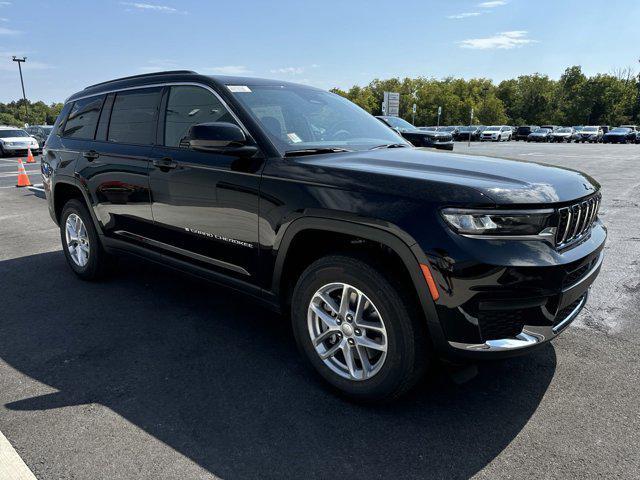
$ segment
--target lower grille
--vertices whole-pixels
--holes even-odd
[[[501,339],[508,338],[513,338],[522,332],[524,325],[524,311],[518,309],[514,310],[500,310],[480,312],[478,315],[478,320],[482,341]]]

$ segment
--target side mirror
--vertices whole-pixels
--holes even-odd
[[[188,140],[190,148],[199,151],[232,155],[246,157],[254,155],[258,149],[253,145],[247,145],[247,139],[244,132],[238,125],[227,122],[212,122],[194,125],[189,129]]]

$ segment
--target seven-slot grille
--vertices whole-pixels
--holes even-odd
[[[598,214],[601,199],[601,195],[598,194],[578,203],[565,207],[559,209],[559,222],[556,237],[556,246],[561,247],[570,243],[580,238],[589,231]]]

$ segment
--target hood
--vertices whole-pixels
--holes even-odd
[[[296,159],[300,163],[340,171],[336,177],[342,179],[348,175],[350,185],[356,184],[360,188],[374,188],[378,191],[382,186],[391,193],[412,196],[415,191],[421,191],[415,195],[422,199],[429,195],[430,189],[440,192],[438,201],[447,201],[447,192],[451,192],[450,197],[459,200],[459,195],[453,197],[457,187],[465,187],[474,192],[468,197],[489,199],[497,204],[546,204],[572,201],[595,192],[599,189],[599,184],[585,173],[531,162],[427,151],[418,149],[394,149],[330,154]],[[355,176],[361,182],[353,182]]]

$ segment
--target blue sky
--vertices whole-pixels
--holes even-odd
[[[254,0],[214,1],[141,0],[137,1],[74,1],[0,0],[0,101],[16,100],[21,94],[17,68],[10,55],[26,55],[25,80],[28,98],[58,101],[89,84],[121,76],[150,71],[185,68],[204,73],[229,73],[285,79],[327,88],[366,84],[375,77],[436,76],[488,77],[498,81],[522,74],[538,72],[557,78],[567,66],[578,64],[589,74],[631,66],[638,71],[640,52],[640,0],[453,0],[447,1],[405,0],[396,4],[374,0],[258,1]]]

